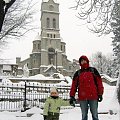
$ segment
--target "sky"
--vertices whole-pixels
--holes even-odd
[[[82,55],[86,55],[89,57],[93,54],[99,51],[100,52],[101,52],[105,55],[112,53],[112,48],[111,43],[112,45],[112,40],[110,35],[106,36],[98,37],[94,34],[90,32],[89,31],[86,26],[87,25],[82,25],[83,22],[79,19],[76,17],[77,13],[77,11],[69,8],[72,7],[75,5],[75,0],[56,0],[59,2],[60,6],[59,5],[60,9],[60,34],[63,42],[64,41],[66,44],[66,54],[69,60],[78,59]],[[32,42],[37,35],[39,32],[40,34],[40,29],[34,31],[32,31],[27,34],[26,37],[24,37],[19,40],[14,40],[8,45],[6,49],[1,56],[1,58],[11,59],[15,60],[16,57],[21,57],[22,59],[23,60],[29,57],[29,53],[30,55],[32,51]],[[34,15],[33,20],[33,24],[36,26],[40,27],[40,12],[41,4],[42,0],[35,0],[40,3],[37,4],[37,6],[38,12]]]
[[[119,110],[120,110],[116,97],[116,86],[110,86],[107,84],[103,82],[104,89],[103,100],[102,102],[99,102],[98,107],[98,113],[105,113],[110,111],[108,110],[112,110],[114,114],[111,115],[110,113],[106,114],[98,114],[100,120],[119,120],[120,116]],[[24,112],[19,112],[21,111],[15,112],[10,112],[6,111],[0,112],[0,118],[1,116],[0,120],[43,120],[43,115],[42,117],[43,110],[38,107],[32,107],[32,108]],[[61,114],[60,115],[60,120],[71,120],[75,119],[76,120],[80,120],[82,115],[81,116],[81,111],[79,105],[78,107],[66,106],[67,107],[62,107],[60,113],[63,113]],[[90,110],[88,113],[88,119],[91,120],[92,120]],[[28,114],[30,114],[31,113],[35,113],[30,117],[24,117]],[[15,85],[15,83],[12,84]],[[7,85],[9,84],[8,82]],[[1,105],[2,107],[2,104]],[[116,113],[118,114],[115,114]]]

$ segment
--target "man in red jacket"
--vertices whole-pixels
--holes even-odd
[[[95,120],[99,120],[98,117],[98,102],[100,102],[102,101],[102,97],[104,88],[103,86],[101,77],[96,68],[92,67],[89,67],[89,61],[87,57],[83,55],[79,58],[79,62],[81,69],[75,72],[72,83],[70,93],[70,104],[73,105],[75,101],[75,99],[74,97],[76,92],[78,92],[78,100],[80,101],[80,105],[82,114],[82,120],[88,120],[88,109],[89,107],[92,115],[92,119]]]

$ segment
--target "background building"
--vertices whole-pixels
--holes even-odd
[[[11,75],[12,76],[16,76],[17,74],[17,72],[18,66],[15,64],[1,63],[0,61],[0,76],[4,76],[3,75],[7,76]]]
[[[41,19],[40,17],[41,23],[41,34],[36,36],[33,42],[33,48],[29,58],[25,60],[21,61],[21,58],[16,57],[16,63],[18,66],[18,75],[24,74],[23,73],[23,69],[26,64],[29,70],[29,74],[30,76],[38,74],[42,74],[46,76],[49,76],[56,72],[58,72],[64,75],[71,76],[72,76],[76,69],[79,68],[76,61],[71,62],[71,61],[67,59],[66,50],[66,43],[62,41],[60,34],[59,21],[59,3],[58,3],[54,0],[43,0],[41,4]]]

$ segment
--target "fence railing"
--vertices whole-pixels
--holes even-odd
[[[26,82],[14,83],[0,84],[0,111],[5,111],[3,110],[12,111],[24,111],[29,108],[36,106],[43,107],[44,101],[45,103],[45,99],[49,96],[50,92],[50,88],[53,86],[57,86],[59,94],[59,96],[63,98],[64,99],[69,99],[69,95],[70,87],[69,85],[64,86],[66,85],[47,84],[30,82],[24,81]]]

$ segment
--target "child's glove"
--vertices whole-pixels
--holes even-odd
[[[70,105],[75,107],[75,103],[76,99],[72,96],[70,98],[69,104],[70,102]]]
[[[44,119],[45,120],[47,120],[47,115],[43,115]]]
[[[98,102],[101,102],[103,99],[102,95],[98,95]]]

